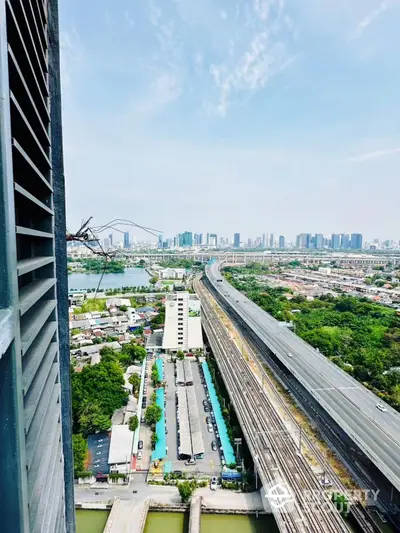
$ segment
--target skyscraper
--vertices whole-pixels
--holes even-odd
[[[187,231],[179,235],[179,246],[182,247],[191,248],[193,245],[193,233]]]
[[[340,248],[341,240],[341,238],[339,234],[332,234],[331,241],[331,245],[332,249],[336,250]]]
[[[348,234],[342,234],[341,237],[341,248],[345,250],[349,248],[350,244],[350,239]]]
[[[300,248],[310,248],[311,236],[311,234],[307,233],[303,233],[299,235],[296,241],[297,246]]]
[[[363,243],[363,239],[362,234],[354,233],[352,234],[351,235],[351,247],[352,249],[361,250],[362,248]]]
[[[240,246],[240,233],[235,233],[234,236],[234,240],[233,245],[234,243],[234,248],[239,248]]]
[[[269,241],[269,246],[270,248],[274,248],[274,234],[271,233]]]
[[[282,234],[280,237],[279,235],[279,247],[280,249],[284,249],[285,247],[285,238]]]
[[[315,246],[316,249],[320,249],[324,247],[324,238],[323,234],[315,234],[314,240]]]
[[[130,247],[130,238],[129,231],[123,233],[124,236],[123,245],[124,248],[127,249]]]
[[[209,246],[212,247],[217,247],[218,243],[218,239],[217,234],[211,234],[210,232],[209,237]]]
[[[113,235],[114,234],[110,233],[108,239],[109,239],[110,247],[114,246],[113,245]]]
[[[62,145],[58,13],[57,0],[34,2],[9,0],[0,2],[0,228],[0,255],[1,261],[0,304],[0,499],[2,508],[0,530],[4,533],[73,533],[75,528],[73,488],[67,270],[66,245],[65,192]]]
[[[163,236],[161,233],[158,237],[158,246],[157,244],[158,249],[162,249],[163,247]],[[128,237],[128,243],[129,241],[129,235]]]

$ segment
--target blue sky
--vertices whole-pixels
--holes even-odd
[[[212,232],[228,236],[239,230],[244,236],[272,232],[290,237],[301,232],[362,232],[368,237],[400,239],[399,217],[400,205],[400,0],[114,0],[60,0],[60,12],[65,162],[69,229],[73,231],[82,219],[92,214],[99,225],[116,217],[127,218],[173,235],[179,231]]]

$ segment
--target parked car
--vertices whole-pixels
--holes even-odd
[[[211,447],[213,451],[216,451],[217,449],[217,443],[214,439],[211,444]]]
[[[145,417],[143,414],[141,417],[141,423],[145,423]]]
[[[218,482],[217,477],[213,476],[211,479],[210,485],[210,489],[214,491],[218,489],[217,488]]]
[[[143,442],[144,441],[140,440],[138,442],[138,449],[141,450],[143,449]]]
[[[211,418],[212,417],[208,416],[206,418],[206,424],[209,425],[211,424]]]
[[[204,412],[208,413],[210,410],[208,405],[205,405],[204,408]]]
[[[214,431],[213,428],[213,426],[212,425],[208,425],[208,432],[210,432],[210,433]]]
[[[192,457],[193,458],[188,459],[190,460],[185,461],[185,465],[188,466],[197,464],[196,463],[196,459]]]
[[[202,403],[203,403],[203,407],[204,406],[208,405],[208,402],[205,398]]]
[[[137,460],[141,460],[142,458],[142,451],[138,451],[137,456]]]

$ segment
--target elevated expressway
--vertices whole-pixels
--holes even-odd
[[[221,263],[217,262],[206,268],[207,279],[223,301],[239,315],[242,321],[290,372],[332,419],[351,439],[398,491],[400,490],[400,414],[343,371],[238,291],[223,279],[219,270]],[[378,403],[384,405],[386,412],[382,412],[376,408]]]
[[[215,301],[202,283],[196,280],[194,284],[196,292],[200,296],[203,312],[203,324],[220,370],[254,461],[255,466],[279,528],[282,533],[334,533],[349,532],[348,526],[330,501],[322,488],[318,479],[303,456],[299,453],[298,446],[284,424],[268,397],[263,385],[252,370],[220,319],[214,308]],[[373,530],[366,521],[363,530],[367,533]],[[271,492],[272,486],[278,489]]]

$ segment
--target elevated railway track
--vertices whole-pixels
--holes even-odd
[[[204,329],[211,344],[220,370],[254,461],[260,479],[268,495],[271,487],[278,486],[278,494],[281,489],[288,490],[289,497],[285,503],[282,499],[273,497],[269,502],[281,532],[318,532],[337,533],[350,531],[346,523],[336,509],[323,489],[318,479],[303,456],[299,452],[297,444],[291,435],[265,392],[264,388],[223,324],[215,310],[211,294],[201,282],[197,280],[193,283],[202,303]],[[364,532],[374,532],[366,521]],[[272,490],[272,496],[277,493]]]

